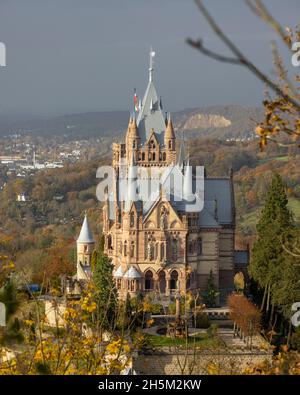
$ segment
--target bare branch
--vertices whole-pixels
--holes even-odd
[[[201,52],[207,56],[219,61],[227,63],[238,64],[242,64],[240,60],[240,59],[223,56],[208,49],[203,46],[203,42],[201,39],[197,40],[194,40],[190,38],[189,38],[185,41],[192,47],[193,47]]]
[[[207,21],[215,33],[225,45],[229,48],[236,58],[227,58],[230,59],[235,59],[235,64],[240,64],[246,67],[259,79],[263,82],[277,94],[283,98],[287,101],[297,109],[300,110],[300,103],[293,98],[282,90],[280,86],[273,81],[253,64],[240,50],[229,38],[222,30],[207,10],[203,4],[202,0],[195,0],[196,4],[200,11]],[[198,50],[203,53],[203,46],[201,40],[200,43],[201,43],[200,47],[196,45],[191,45],[191,41],[193,44],[195,40],[189,39],[186,41],[194,48]],[[216,60],[218,55],[222,58],[224,58],[223,56],[209,51],[210,54],[213,53]],[[208,51],[206,48],[206,52]]]

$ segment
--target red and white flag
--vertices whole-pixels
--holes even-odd
[[[136,91],[134,88],[134,106],[135,112],[138,112],[139,108],[138,97],[136,93]]]

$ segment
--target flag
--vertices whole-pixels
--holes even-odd
[[[136,89],[134,89],[134,106],[135,112],[138,112],[139,108],[138,99],[136,92]]]

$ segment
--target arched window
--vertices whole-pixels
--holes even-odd
[[[134,140],[133,139],[132,148],[134,149],[136,145],[136,141]]]
[[[169,149],[172,149],[172,142],[173,141],[169,140]]]
[[[175,270],[173,270],[170,277],[170,289],[173,290],[177,289],[178,283],[178,272]]]
[[[145,289],[146,291],[153,290],[153,274],[151,270],[148,270],[145,274]]]
[[[130,247],[130,257],[134,257],[135,255],[135,245],[133,241],[132,240]]]
[[[145,159],[145,153],[143,151],[142,156],[142,161],[146,160]]]
[[[152,160],[155,161],[156,160],[156,156],[154,152],[152,155]]]
[[[124,255],[126,258],[127,254],[127,241],[125,241],[124,244]]]
[[[166,161],[166,153],[164,151],[163,156],[163,161]]]

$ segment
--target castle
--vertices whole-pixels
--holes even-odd
[[[214,282],[222,300],[232,291],[234,274],[240,266],[247,263],[247,251],[235,251],[235,209],[232,172],[228,178],[213,178],[203,177],[203,191],[197,189],[197,176],[193,172],[185,155],[183,142],[177,141],[171,117],[163,114],[161,99],[158,95],[153,80],[153,51],[150,55],[149,82],[143,98],[130,118],[124,143],[113,143],[113,158],[112,163],[116,176],[112,191],[109,192],[103,207],[103,233],[105,237],[105,253],[111,258],[115,268],[114,275],[120,298],[125,298],[127,294],[135,296],[139,293],[155,292],[168,299],[178,292],[205,290],[210,272],[213,274]],[[94,246],[94,240],[85,217],[77,243],[77,281],[89,278],[91,257]],[[149,197],[142,196],[143,187],[138,190],[133,181],[147,182],[152,178],[157,178],[159,184]],[[118,182],[120,178],[129,180],[125,199],[120,199]],[[195,203],[202,193],[202,201],[201,210],[197,209]],[[176,185],[170,187],[172,175],[176,177]]]

